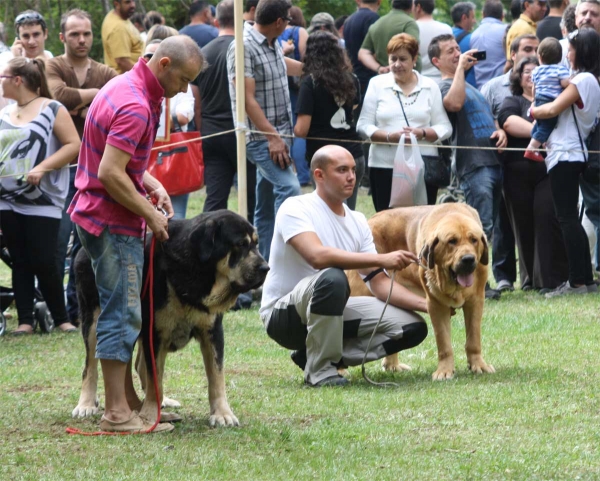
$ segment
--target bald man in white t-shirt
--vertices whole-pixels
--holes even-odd
[[[317,150],[311,162],[311,169],[316,186],[316,192],[287,199],[280,208],[276,217],[269,264],[270,270],[264,285],[260,314],[269,336],[279,344],[293,351],[292,360],[303,369],[306,384],[314,387],[347,385],[348,381],[337,373],[339,368],[361,364],[368,341],[380,316],[389,292],[391,279],[385,270],[401,270],[418,259],[414,254],[405,251],[377,254],[372,235],[364,215],[349,209],[344,202],[352,194],[355,183],[355,163],[351,154],[342,147],[330,145]],[[413,311],[427,312],[426,300],[394,282],[390,303],[367,355],[367,360],[371,361],[417,346],[426,338],[427,328],[423,318]],[[358,269],[375,297],[349,297],[350,290],[344,269]]]

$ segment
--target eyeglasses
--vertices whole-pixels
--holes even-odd
[[[148,54],[144,54],[143,56],[146,60],[150,60],[153,56],[153,53],[146,53]]]
[[[289,23],[292,22],[293,19],[291,17],[287,16],[285,17],[281,17],[283,20]]]
[[[18,15],[15,19],[15,28],[25,23],[30,22],[39,22],[43,29],[46,30],[46,24],[45,20],[43,16],[37,12],[26,12]]]
[[[0,79],[7,79],[14,78],[17,76],[9,75],[0,75]]]

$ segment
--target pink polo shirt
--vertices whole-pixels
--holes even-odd
[[[111,234],[119,234],[139,237],[143,236],[143,218],[127,209],[112,198],[98,179],[98,171],[106,143],[131,155],[126,170],[140,196],[145,196],[146,192],[143,186],[143,177],[156,135],[164,90],[148,67],[144,59],[140,59],[130,71],[113,79],[104,86],[96,96],[90,106],[85,124],[75,181],[75,186],[78,190],[68,210],[73,221],[91,234],[99,236],[107,226]]]

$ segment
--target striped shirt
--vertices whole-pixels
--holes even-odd
[[[557,98],[563,90],[560,80],[569,79],[570,73],[568,69],[561,64],[551,64],[549,65],[542,65],[535,67],[532,73],[532,77],[535,87],[535,98],[542,97],[553,99]]]
[[[78,190],[68,210],[73,221],[91,234],[99,236],[107,226],[111,234],[119,234],[139,237],[143,237],[143,219],[115,201],[108,193],[98,178],[99,166],[107,144],[127,153],[131,156],[126,168],[126,172],[140,195],[145,196],[146,192],[143,186],[143,177],[154,141],[156,135],[164,90],[154,75],[147,67],[145,60],[140,59],[132,70],[113,79],[102,88],[91,104],[86,119],[75,184]]]
[[[256,30],[251,22],[246,22],[244,26],[244,60],[245,68],[244,77],[255,78],[255,98],[270,124],[276,129],[279,134],[291,135],[293,127],[291,107],[288,85],[287,70],[281,45],[276,39],[270,46],[267,38]],[[227,54],[227,64],[229,84],[233,115],[235,120],[236,101],[234,83],[235,77],[235,42],[231,42]],[[247,132],[246,137],[247,142],[253,141],[266,140],[264,135]],[[248,129],[253,130],[258,130],[251,120],[247,119]]]

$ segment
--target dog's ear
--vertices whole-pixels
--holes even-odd
[[[426,259],[426,262],[429,269],[433,269],[435,265],[434,249],[439,242],[439,238],[437,236],[430,244],[426,244],[423,250],[421,257]]]
[[[209,219],[197,226],[191,235],[191,244],[196,249],[198,249],[198,255],[200,262],[207,262],[212,256],[216,246],[215,241],[218,229],[218,223],[211,219]]]
[[[481,256],[479,262],[483,265],[487,266],[489,262],[489,252],[487,240],[485,234],[483,234],[481,238],[481,240],[483,247],[482,255]]]

